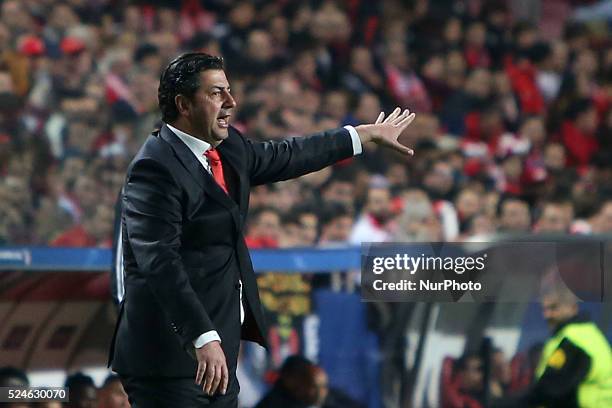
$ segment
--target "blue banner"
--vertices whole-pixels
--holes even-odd
[[[105,271],[111,269],[111,250],[96,248],[59,248],[37,247],[0,247],[0,270],[25,270],[40,271],[57,270],[68,271],[72,270],[85,271]],[[302,248],[280,249],[258,249],[250,251],[255,270],[268,271],[279,271],[297,273],[311,272],[328,273],[332,271],[336,271],[360,268],[360,247],[342,247],[340,248]]]

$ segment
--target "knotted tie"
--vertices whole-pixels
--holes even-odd
[[[210,167],[213,177],[219,186],[229,195],[225,182],[222,164],[218,151],[213,148],[209,148],[204,154],[208,161],[210,165]]]

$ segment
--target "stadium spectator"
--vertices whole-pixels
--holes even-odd
[[[317,367],[306,358],[296,355],[287,358],[279,370],[278,377],[273,387],[262,399],[256,406],[256,408],[280,408],[282,407],[293,408],[321,407],[326,395],[327,389],[326,377],[313,375]]]
[[[281,237],[281,219],[279,211],[272,207],[263,207],[251,212],[249,226],[248,224],[245,240],[249,248],[275,248],[279,246],[279,240]]]
[[[534,231],[540,233],[561,233],[561,234],[569,232],[570,224],[573,217],[573,210],[570,203],[550,201],[542,204],[541,214],[534,227]]]
[[[452,405],[447,405],[446,408],[458,408],[462,407],[479,408],[483,408],[485,394],[483,370],[483,361],[481,356],[476,353],[466,353],[456,361],[456,372],[458,383],[459,398],[455,398],[452,402]],[[453,405],[459,403],[462,405]]]
[[[579,313],[577,298],[558,275],[556,268],[554,272],[547,273],[542,282],[542,310],[552,335],[544,345],[540,359],[535,372],[535,382],[524,392],[507,397],[493,404],[496,407],[537,406],[556,407],[561,406],[592,407],[607,406],[612,399],[612,389],[609,385],[612,380],[612,350],[608,341],[598,327],[583,314]]]
[[[353,175],[346,171],[337,171],[332,174],[321,188],[321,198],[324,203],[339,203],[348,206],[354,205],[355,199],[355,186],[353,180]]]
[[[399,216],[397,229],[394,236],[394,240],[400,242],[417,242],[438,241],[442,239],[442,233],[440,221],[436,215],[433,206],[426,193],[422,190],[415,189],[406,191],[403,195],[403,212]]]
[[[99,247],[110,248],[112,244],[112,230],[114,215],[113,208],[105,204],[100,204],[95,207],[92,214],[86,212],[82,223],[77,224],[63,232],[51,242],[51,246],[66,247]]]
[[[353,227],[350,238],[350,242],[354,244],[359,244],[363,242],[384,242],[390,240],[390,221],[392,216],[391,207],[391,193],[386,179],[381,178],[371,182],[373,183],[368,191],[365,205],[362,213]]]
[[[516,198],[509,197],[500,202],[499,207],[499,225],[500,231],[508,233],[513,233],[528,232],[531,227],[531,217],[528,204],[524,201]]]
[[[602,205],[600,209],[596,215],[594,225],[592,226],[593,232],[600,233],[608,233],[612,232],[612,200],[606,200]]]
[[[491,358],[491,374],[492,386],[497,388],[497,395],[505,394],[508,392],[510,387],[512,378],[511,367],[502,350],[498,348],[493,350]]]
[[[326,205],[321,212],[320,225],[321,223],[321,233],[319,239],[319,246],[332,246],[340,244],[344,244],[348,242],[353,226],[353,214],[348,208],[341,204],[337,203],[331,203]]]
[[[484,203],[480,195],[475,189],[465,188],[458,193],[455,203],[455,207],[457,210],[457,214],[460,224],[460,231],[463,232],[467,229],[467,224],[477,215],[481,213],[484,207]]]
[[[97,408],[97,389],[91,377],[82,373],[78,372],[70,375],[66,378],[65,385],[69,390],[69,402],[65,403],[65,407],[70,408]]]
[[[307,359],[298,355],[288,356],[280,368],[278,377],[273,387],[256,406],[256,408],[358,408],[362,406],[342,392],[328,387],[328,377],[324,370]]]
[[[28,387],[30,384],[29,380],[25,372],[15,367],[10,366],[0,367],[0,387]]]
[[[568,152],[568,164],[572,166],[584,167],[588,165],[599,146],[595,134],[597,127],[597,113],[593,104],[589,99],[581,99],[574,102],[569,108],[567,112],[568,119],[562,124],[561,134],[562,140]]]

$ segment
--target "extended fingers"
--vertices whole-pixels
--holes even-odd
[[[384,112],[380,112],[380,113],[376,121],[375,120],[375,124],[379,124],[382,123],[382,122],[384,118]]]
[[[401,112],[401,110],[398,106],[382,123],[391,123],[398,117]]]
[[[413,121],[416,115],[414,114],[416,113],[411,113],[407,115],[404,118],[398,122],[397,126],[401,128],[402,131]]]

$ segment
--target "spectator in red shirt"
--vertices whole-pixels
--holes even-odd
[[[575,166],[580,168],[588,165],[592,158],[599,148],[599,144],[595,133],[597,129],[597,115],[595,107],[589,99],[579,99],[570,106],[566,114],[568,119],[562,124],[561,131],[561,139],[568,152],[568,165]]]
[[[467,63],[470,68],[474,68],[478,67],[487,68],[491,65],[491,58],[485,46],[486,38],[486,25],[482,22],[474,22],[467,29],[465,38],[466,44],[464,52],[465,58]]]
[[[537,70],[531,60],[526,56],[520,56],[516,63],[509,62],[506,67],[506,71],[511,81],[514,90],[519,99],[521,105],[521,109],[524,113],[533,114],[539,114],[543,113],[545,107],[543,98],[537,83]]]
[[[86,212],[81,223],[75,225],[62,233],[51,242],[51,246],[62,247],[99,247],[110,248],[112,244],[112,236],[114,213],[112,207],[103,204],[99,204],[92,213]]]
[[[262,207],[251,213],[250,220],[248,228],[248,232],[245,239],[246,243],[249,248],[277,248],[279,245],[279,240],[281,236],[281,220],[279,211],[275,208],[271,207]]]

